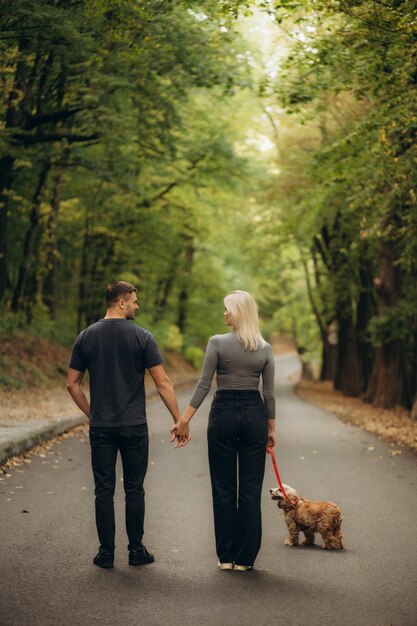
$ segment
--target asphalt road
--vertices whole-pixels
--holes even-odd
[[[159,401],[150,402],[148,412],[151,440],[150,464],[146,481],[147,503],[145,544],[155,555],[156,563],[139,568],[128,567],[124,525],[124,505],[120,469],[116,496],[117,516],[117,550],[114,570],[101,570],[91,564],[97,547],[94,519],[93,487],[87,438],[80,435],[55,445],[45,457],[34,457],[32,464],[14,470],[0,482],[0,626],[76,625],[207,626],[215,625],[264,626],[286,625],[413,626],[417,625],[417,539],[416,458],[412,453],[395,454],[396,448],[296,398],[284,376],[296,372],[298,365],[292,356],[280,360],[278,375],[278,435],[277,458],[283,480],[307,498],[335,500],[343,510],[344,551],[326,552],[319,546],[286,547],[282,544],[287,534],[283,516],[269,497],[269,487],[276,485],[273,470],[268,458],[263,501],[264,538],[254,571],[244,573],[219,571],[216,564],[205,433],[209,403],[208,398],[192,422],[193,441],[183,449],[174,450],[169,442],[170,417]],[[180,404],[186,406],[190,391],[179,393]]]

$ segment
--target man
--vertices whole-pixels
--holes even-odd
[[[78,407],[89,417],[92,466],[95,484],[95,506],[97,530],[100,543],[99,551],[93,561],[95,565],[104,568],[113,568],[115,540],[114,494],[116,479],[115,470],[117,454],[120,449],[122,461],[126,506],[126,528],[129,541],[129,564],[135,566],[151,563],[155,560],[142,543],[145,505],[143,484],[148,464],[148,432],[146,420],[144,377],[146,368],[150,372],[160,396],[176,422],[181,418],[173,386],[162,365],[163,359],[153,335],[148,331],[129,322],[134,319],[139,306],[135,286],[123,281],[109,283],[106,292],[107,311],[105,317],[82,331],[75,341],[68,371],[67,388]],[[81,385],[86,369],[89,373],[91,407]]]

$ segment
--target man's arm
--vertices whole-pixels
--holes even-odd
[[[181,447],[187,444],[191,437],[189,430],[189,422],[195,413],[197,409],[191,406],[192,405],[187,405],[184,414],[179,422],[176,422],[171,429],[171,442],[175,442],[175,448]]]
[[[76,404],[81,410],[88,418],[90,415],[90,405],[81,384],[84,376],[85,372],[79,371],[68,367],[67,380],[67,388],[71,396]]]
[[[153,379],[157,390],[162,400],[173,417],[175,423],[180,420],[180,414],[174,389],[171,381],[162,365],[158,365],[148,369]]]

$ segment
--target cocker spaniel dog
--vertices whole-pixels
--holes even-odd
[[[289,532],[289,537],[284,541],[285,545],[297,546],[299,542],[298,538],[300,532],[303,532],[305,537],[303,544],[308,545],[314,544],[315,533],[319,533],[322,536],[324,549],[330,550],[343,549],[341,529],[342,518],[340,509],[334,502],[327,502],[313,501],[302,498],[300,498],[292,487],[283,484],[283,486],[290,502],[288,502],[280,488],[270,489],[271,498],[277,501],[277,506],[284,511],[285,519]]]

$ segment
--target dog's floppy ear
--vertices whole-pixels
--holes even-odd
[[[288,496],[297,496],[297,493],[295,489],[288,485],[284,484],[283,485],[284,489]]]

